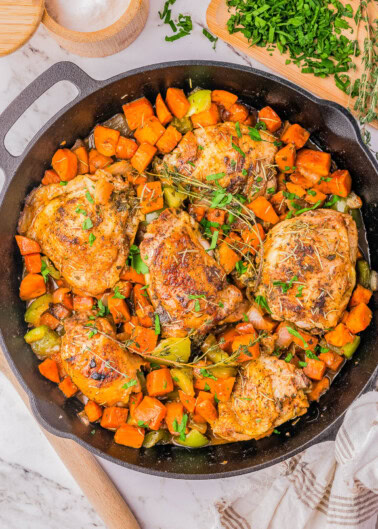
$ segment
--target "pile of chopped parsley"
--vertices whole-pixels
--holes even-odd
[[[338,74],[354,68],[353,57],[359,55],[358,43],[342,34],[342,30],[351,29],[348,19],[353,18],[353,11],[350,4],[343,5],[339,0],[332,0],[330,4],[320,0],[226,0],[229,8],[234,8],[233,12],[228,21],[227,25],[229,33],[241,32],[252,45],[266,47],[270,52],[277,48],[282,53],[286,53],[291,57],[286,60],[286,64],[294,63],[301,68],[302,73],[311,73],[319,77],[326,77],[334,74],[336,83],[341,89],[343,84]]]

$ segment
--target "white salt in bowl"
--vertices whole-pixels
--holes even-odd
[[[44,11],[42,22],[53,37],[62,47],[77,55],[88,57],[105,57],[116,53],[126,48],[135,40],[142,30],[146,22],[149,10],[149,0],[130,0],[130,1],[125,11],[116,22],[105,28],[100,30],[89,32],[83,32],[71,30],[61,25],[50,15],[46,8]],[[110,6],[112,0],[108,0]]]

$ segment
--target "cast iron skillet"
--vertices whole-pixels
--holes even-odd
[[[376,309],[371,326],[363,333],[361,345],[353,360],[346,365],[326,395],[294,426],[287,424],[279,428],[281,433],[262,440],[208,447],[198,450],[167,446],[136,450],[114,444],[112,433],[97,427],[86,427],[75,415],[82,406],[73,399],[65,400],[57,386],[42,378],[37,369],[37,359],[23,339],[26,329],[23,318],[25,310],[24,303],[19,299],[18,292],[22,263],[14,239],[18,218],[26,195],[39,183],[44,170],[49,166],[53,153],[64,138],[69,146],[79,137],[85,137],[94,125],[120,111],[120,104],[144,95],[154,101],[157,93],[171,86],[189,89],[189,77],[193,86],[231,90],[252,106],[259,108],[267,104],[273,106],[280,116],[299,123],[311,132],[311,137],[321,148],[330,152],[339,167],[349,169],[353,177],[353,188],[364,200],[363,213],[365,227],[361,235],[361,243],[365,247],[373,268],[378,269],[378,190],[377,167],[371,154],[362,142],[356,122],[347,111],[337,104],[320,100],[289,82],[253,69],[219,62],[187,61],[160,64],[137,69],[105,81],[95,81],[73,63],[63,62],[54,65],[27,87],[0,116],[0,163],[5,173],[5,183],[0,196],[0,225],[1,235],[0,258],[0,341],[10,366],[29,395],[34,414],[43,427],[56,435],[73,439],[93,453],[123,466],[146,473],[175,478],[202,479],[232,476],[257,470],[279,462],[315,443],[335,436],[344,412],[358,395],[372,386],[377,373],[378,347],[378,313]],[[16,159],[4,147],[4,136],[22,113],[43,93],[60,80],[68,80],[78,87],[79,95],[51,119],[34,138],[24,153]]]

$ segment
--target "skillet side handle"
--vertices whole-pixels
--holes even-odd
[[[78,90],[77,97],[68,104],[70,105],[79,98],[84,97],[97,88],[101,83],[88,75],[80,68],[72,62],[63,61],[53,65],[34,80],[13,100],[0,116],[0,164],[4,171],[6,183],[10,179],[18,164],[19,156],[14,156],[9,153],[5,146],[4,141],[8,132],[15,123],[34,102],[49,89],[57,83],[64,80],[72,82]],[[66,107],[59,111],[64,112]]]

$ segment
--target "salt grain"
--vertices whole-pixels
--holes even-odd
[[[76,31],[85,32],[97,31],[105,28],[111,25],[119,19],[125,11],[129,4],[130,0],[46,0],[46,8],[50,16],[59,24],[68,29]]]

